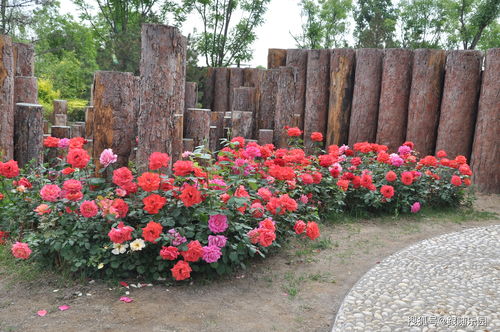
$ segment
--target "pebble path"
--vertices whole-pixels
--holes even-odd
[[[500,331],[500,225],[468,229],[422,241],[386,258],[363,276],[346,296],[337,314],[332,332],[369,331],[379,332],[404,331],[414,332],[427,331],[451,331],[455,332],[472,331]]]

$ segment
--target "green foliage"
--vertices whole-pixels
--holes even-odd
[[[43,105],[45,119],[53,112],[53,101],[56,99],[60,99],[61,95],[60,91],[55,89],[52,82],[48,79],[38,78],[38,99],[40,104]]]
[[[392,4],[391,0],[359,0],[354,11],[354,19],[356,23],[354,34],[356,42],[356,46],[362,48],[376,48],[395,47],[397,44],[394,36],[397,18],[396,12]]]
[[[81,122],[85,121],[85,107],[88,106],[88,101],[84,99],[69,99],[68,102],[68,121],[74,122],[77,121],[81,121]]]

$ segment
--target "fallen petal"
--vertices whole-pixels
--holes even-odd
[[[124,287],[129,288],[129,286],[126,282],[122,281],[121,281],[118,283]]]
[[[133,299],[123,296],[125,297],[121,297],[120,300],[121,301],[125,302],[126,303],[134,302],[133,301]]]
[[[62,305],[58,307],[60,311],[64,311],[70,309],[71,307],[67,305]]]
[[[48,313],[47,310],[39,310],[37,313],[38,316],[43,317]]]

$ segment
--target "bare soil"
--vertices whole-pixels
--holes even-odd
[[[435,214],[428,216],[389,217],[321,225],[322,237],[314,242],[297,240],[290,243],[280,252],[265,260],[252,262],[248,268],[229,277],[214,281],[195,280],[191,284],[177,285],[157,284],[139,289],[131,288],[128,296],[133,299],[132,304],[119,301],[126,289],[118,285],[87,281],[65,285],[49,274],[30,282],[13,280],[13,274],[0,268],[0,331],[65,331],[139,331],[143,332],[166,331],[330,331],[337,311],[345,295],[360,277],[373,266],[389,255],[423,239],[463,229],[500,223],[500,195],[480,196],[475,205],[475,212],[460,214]],[[36,311],[46,309],[49,313],[44,317],[37,316]],[[59,311],[57,307],[64,304],[72,307],[66,311]]]

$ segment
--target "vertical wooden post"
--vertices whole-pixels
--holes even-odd
[[[244,68],[243,71],[243,86],[246,87],[257,87],[258,85],[259,77],[262,70],[263,69],[255,68]]]
[[[473,180],[476,187],[483,192],[500,194],[500,173],[498,167],[500,164],[500,86],[500,48],[490,49],[486,52],[485,65],[482,80],[482,84],[481,88],[472,154],[471,164],[473,172]]]
[[[263,70],[260,77],[257,95],[258,104],[256,115],[255,130],[264,129],[274,129],[274,117],[276,105],[277,77],[278,79],[279,69],[271,69],[269,70]]]
[[[51,117],[51,121],[54,125],[55,121],[55,118],[56,114],[62,114],[67,115],[67,101],[65,100],[54,100],[53,103],[53,112]]]
[[[338,145],[347,144],[348,140],[348,134],[354,84],[355,54],[355,50],[351,49],[333,49],[330,58],[330,88],[328,118],[326,141],[326,146],[334,144]]]
[[[188,151],[193,152],[195,148],[194,141],[193,139],[189,138],[183,138],[183,149],[184,151]]]
[[[49,122],[47,120],[43,120],[43,131],[44,135],[48,135],[49,133]]]
[[[33,159],[37,164],[42,162],[43,140],[43,110],[42,105],[26,103],[17,103],[15,111],[14,159],[18,162],[19,167],[23,167]]]
[[[208,147],[210,130],[210,115],[211,111],[208,109],[204,109],[190,108],[192,109],[187,109],[184,115],[186,117],[185,124],[185,137],[193,139],[195,148],[196,146],[204,145]]]
[[[291,49],[287,51],[286,66],[294,67],[295,83],[296,88],[295,93],[295,101],[293,111],[293,113],[299,115],[298,122],[298,126],[300,129],[304,129],[303,121],[304,117],[305,105],[306,85],[307,73],[307,50],[301,49]]]
[[[85,131],[86,135],[86,138],[93,139],[94,121],[94,110],[93,106],[89,106],[85,108],[85,123],[86,127]]]
[[[239,88],[243,86],[243,69],[241,68],[229,68],[229,101],[228,105],[229,109],[230,111],[233,104],[234,94],[234,89]]]
[[[52,126],[51,129],[51,136],[59,138],[70,138],[71,134],[71,127],[67,126]]]
[[[37,78],[30,76],[31,77],[25,76],[16,76],[14,83],[14,103],[27,103],[34,104],[38,103],[38,89]]]
[[[193,82],[186,82],[185,93],[185,108],[195,108],[197,107],[198,93],[197,87],[197,83]]]
[[[232,110],[241,111],[255,112],[256,108],[256,89],[251,87],[240,87],[234,89],[234,96],[232,106]]]
[[[55,114],[54,117],[54,123],[52,123],[56,126],[66,126],[67,124],[67,115],[65,114]]]
[[[258,139],[258,144],[263,145],[268,144],[272,144],[274,135],[273,132],[275,131],[271,129],[261,129],[259,130]]]
[[[411,141],[415,144],[415,149],[423,156],[433,154],[436,141],[439,118],[439,111],[444,73],[444,67],[446,56],[445,50],[417,49],[414,53],[411,88],[408,107],[408,116],[406,140]]]
[[[269,69],[273,69],[278,68],[282,66],[286,66],[287,53],[287,49],[276,49],[272,48],[268,50],[268,59],[267,68]]]
[[[210,114],[211,118],[210,122],[211,126],[215,126],[217,129],[215,134],[217,143],[216,150],[220,148],[220,139],[224,137],[224,115],[226,115],[222,112],[211,112]],[[212,139],[212,132],[210,134]]]
[[[79,137],[83,137],[82,132],[82,128],[79,124],[73,123],[71,125],[70,123],[71,131],[71,138]]]
[[[142,24],[142,47],[140,68],[141,76],[140,111],[138,122],[138,146],[136,162],[140,170],[145,170],[148,164],[148,158],[152,152],[161,152],[172,154],[172,138],[175,132],[174,114],[180,114],[184,111],[186,51],[187,41],[177,28],[158,24]]]
[[[118,157],[117,166],[127,166],[131,150],[131,145],[134,138],[134,109],[133,92],[134,76],[130,73],[126,73],[106,71],[98,71],[94,74],[93,113],[94,111],[93,140],[93,156],[94,160],[98,160],[103,150],[111,148]],[[96,162],[96,175],[102,166],[100,163]]]
[[[463,155],[469,158],[471,153],[479,92],[480,86],[482,59],[482,55],[481,51],[466,50],[467,51],[450,51],[447,56],[445,78],[436,146],[436,151],[441,150],[445,150],[452,159],[457,155]]]
[[[14,71],[14,76],[34,76],[35,52],[33,44],[19,43],[13,43],[14,65],[15,70]]]
[[[215,68],[215,85],[214,94],[213,107],[212,111],[223,112],[230,111],[229,106],[229,73],[228,68]]]
[[[184,148],[183,144],[184,130],[184,114],[174,114],[174,124],[175,122],[174,131],[174,138],[172,142],[172,156],[173,162],[174,162],[181,159],[181,156]]]
[[[77,125],[81,128],[79,129],[81,136],[79,136],[85,138],[86,136],[86,123],[81,121],[77,121],[79,122],[74,122],[74,125]]]
[[[206,71],[205,75],[203,79],[203,89],[202,106],[206,109],[213,109],[213,103],[215,84],[215,68],[209,67],[206,70]]]
[[[379,49],[357,49],[356,54],[355,83],[354,88],[350,122],[348,143],[351,147],[355,143],[365,141],[374,142],[376,138],[377,128],[379,99],[382,73],[382,65],[383,51]]]
[[[405,141],[406,135],[407,114],[411,82],[411,74],[413,58],[413,54],[411,50],[403,49],[386,49],[383,61],[383,68],[379,108],[377,135],[376,143],[387,145],[391,151],[396,151],[399,146]]]
[[[0,160],[9,160],[13,158],[14,132],[14,71],[13,48],[11,38],[4,35],[0,35]]]
[[[246,111],[236,111],[232,110],[232,119],[231,124],[232,122],[231,130],[232,128],[232,138],[240,136],[246,138],[251,138],[253,135],[253,113]]]
[[[295,88],[294,69],[291,67],[280,67],[278,77],[277,88],[276,105],[274,121],[274,129],[273,133],[274,137],[273,141],[276,146],[282,148],[287,147],[287,138],[288,140],[287,132],[284,128],[287,126],[291,126],[293,121],[293,112],[295,93]]]
[[[218,128],[215,126],[210,126],[209,131],[209,147],[210,151],[214,152],[214,151],[218,150],[219,143],[218,138]]]
[[[330,50],[308,50],[307,71],[307,79],[306,100],[304,118],[304,144],[306,151],[310,152],[314,143],[310,138],[311,132],[320,132],[324,135],[326,134],[328,111],[330,71],[329,73]]]

